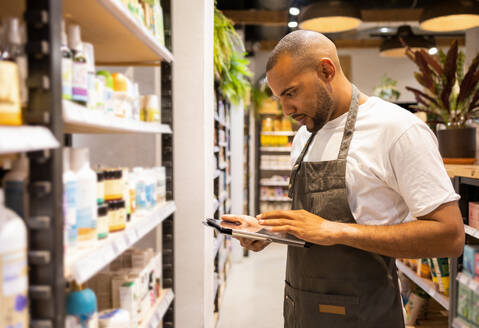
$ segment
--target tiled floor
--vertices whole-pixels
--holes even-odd
[[[273,243],[261,252],[257,253],[250,252],[249,258],[243,258],[240,263],[233,263],[229,276],[222,303],[218,328],[279,328],[283,327],[283,322],[282,309],[284,290],[284,281],[287,247]]]

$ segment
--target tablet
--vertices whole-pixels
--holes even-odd
[[[283,244],[290,246],[301,247],[310,247],[311,243],[305,241],[288,234],[283,234],[271,232],[258,224],[251,223],[247,224],[239,224],[226,221],[209,218],[202,222],[207,226],[215,229],[222,234],[229,235],[236,237],[258,240]],[[247,217],[250,218],[257,220],[251,217]]]

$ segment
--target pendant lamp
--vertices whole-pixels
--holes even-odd
[[[434,37],[414,34],[410,26],[408,25],[399,26],[396,34],[386,37],[383,41],[380,47],[380,55],[384,57],[406,57],[405,48],[403,44],[402,45],[401,39],[413,50],[417,50],[421,48],[426,50],[426,51],[430,48],[435,47],[435,41]]]
[[[439,1],[435,1],[428,6],[424,8],[420,20],[420,27],[425,30],[437,32],[445,32],[463,30],[479,26],[479,3],[474,0],[468,0],[446,1],[441,0]]]
[[[326,0],[324,1],[317,1],[302,9],[299,19],[299,28],[306,30],[311,30],[323,33],[330,33],[341,32],[357,28],[361,22],[361,16],[359,7],[354,3],[358,2],[339,0]]]

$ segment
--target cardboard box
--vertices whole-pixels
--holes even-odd
[[[472,317],[472,300],[473,294],[471,290],[469,287],[459,282],[458,285],[457,311],[457,314],[463,318],[469,321],[471,321]]]

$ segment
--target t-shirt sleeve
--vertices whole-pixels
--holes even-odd
[[[310,133],[304,128],[306,127],[301,127],[293,139],[291,152],[290,159],[291,163],[291,167],[293,167],[300,155],[310,135]]]
[[[420,217],[432,212],[441,205],[445,203],[458,200],[461,197],[455,193],[452,183],[446,171],[439,151],[436,137],[426,124],[421,123],[415,123],[405,130],[392,144],[389,153],[389,162],[391,170],[391,175],[389,178],[390,184],[403,198],[413,216]]]

